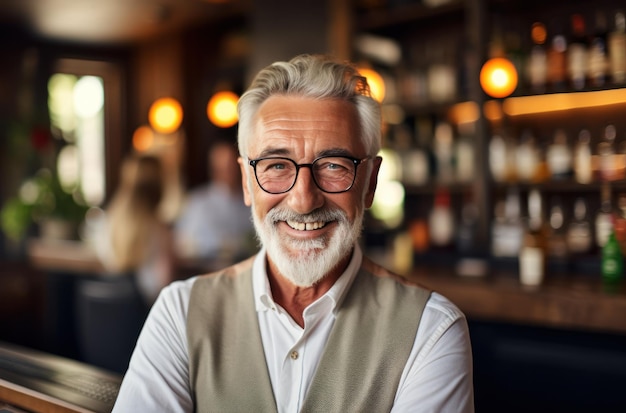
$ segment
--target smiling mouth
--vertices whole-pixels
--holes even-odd
[[[308,222],[286,221],[287,224],[292,228],[296,230],[303,231],[309,231],[316,230],[322,228],[327,225],[327,222],[320,221],[318,222]]]

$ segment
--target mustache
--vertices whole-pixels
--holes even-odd
[[[277,222],[284,221],[309,222],[328,222],[332,221],[347,222],[348,220],[347,216],[344,211],[337,209],[319,209],[306,214],[300,214],[287,209],[275,209],[270,210],[266,216],[266,222],[273,224]]]

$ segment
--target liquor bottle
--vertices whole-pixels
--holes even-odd
[[[585,30],[585,22],[582,14],[573,14],[571,17],[571,35],[569,43],[567,46],[567,72],[571,87],[575,90],[580,90],[584,88],[587,75],[587,65],[588,57],[587,42]]]
[[[458,136],[454,148],[455,170],[456,180],[459,182],[467,182],[472,181],[475,177],[475,151],[473,142],[475,142],[475,122],[467,122],[458,124]]]
[[[611,188],[609,182],[604,181],[602,185],[601,192],[601,200],[600,209],[597,214],[595,220],[595,238],[597,247],[602,248],[606,243],[609,236],[613,229],[613,210],[611,198]]]
[[[489,166],[492,177],[495,182],[503,182],[506,180],[507,172],[507,161],[506,163],[507,152],[506,143],[501,133],[496,132],[491,138],[489,145]]]
[[[557,29],[555,33],[552,37],[550,46],[547,52],[547,80],[553,91],[564,91],[567,81],[567,47],[568,47],[566,38],[556,25]]]
[[[524,130],[521,135],[519,144],[516,151],[516,170],[518,179],[523,182],[532,182],[538,180],[538,170],[540,162],[540,156],[533,133],[529,130]]]
[[[494,211],[495,215],[492,226],[492,254],[497,257],[517,257],[519,254],[524,233],[524,228],[520,212],[520,198],[519,191],[516,187],[510,186],[507,190],[506,198],[496,203]]]
[[[434,132],[433,151],[436,159],[437,177],[436,175],[437,180],[444,183],[448,183],[452,182],[454,177],[453,152],[453,130],[451,124],[445,121],[439,121],[436,126]]]
[[[547,242],[548,246],[548,255],[551,259],[551,262],[559,268],[557,269],[564,269],[567,262],[568,251],[566,237],[566,231],[563,207],[562,207],[560,199],[555,197],[552,201],[552,205],[550,209],[549,220],[549,233]]]
[[[607,46],[607,26],[605,14],[598,10],[595,16],[595,29],[590,41],[588,53],[588,73],[589,83],[595,87],[601,87],[605,85],[607,80],[608,67]]]
[[[419,138],[413,145],[413,139],[411,131],[406,127],[400,127],[398,134],[407,135],[400,140],[408,140],[410,143],[407,148],[403,149],[400,155],[402,159],[402,180],[405,184],[412,185],[420,185],[426,183],[429,177],[429,168],[430,162],[426,148],[421,144],[421,140]]]
[[[599,167],[599,171],[600,179],[609,181],[615,179],[615,144],[616,130],[614,125],[610,124],[605,127],[603,139],[598,145]]]
[[[579,133],[577,143],[574,152],[574,173],[576,181],[583,184],[587,184],[591,182],[593,178],[592,151],[590,145],[591,137],[590,132],[586,129],[582,129]]]
[[[613,292],[621,282],[623,278],[623,256],[618,242],[615,236],[615,232],[611,230],[607,241],[602,249],[601,256],[601,273],[603,282],[605,286],[609,291]]]
[[[470,192],[465,197],[461,211],[461,219],[457,230],[456,239],[456,244],[458,252],[463,255],[468,255],[475,251],[477,245],[478,217],[479,213],[478,208]]]
[[[609,70],[611,79],[614,84],[621,84],[626,83],[626,19],[624,13],[620,11],[615,13],[614,18],[614,30],[609,34],[608,39]]]
[[[542,202],[541,195],[537,189],[533,189],[529,192],[528,199],[528,220],[519,254],[519,273],[520,281],[523,285],[536,286],[540,285],[543,281],[545,273],[546,257],[546,242],[542,217]]]
[[[428,225],[428,229],[431,245],[435,247],[447,247],[451,245],[454,237],[454,218],[451,206],[450,194],[445,188],[440,188],[435,195],[434,204],[429,216]]]
[[[540,22],[535,22],[531,27],[531,39],[533,44],[528,58],[527,67],[527,79],[533,93],[541,94],[545,92],[547,79],[547,72],[548,68],[547,63],[547,55],[545,43],[546,42],[547,34],[546,28],[544,24]]]
[[[574,255],[589,253],[592,247],[592,228],[587,216],[587,205],[585,199],[581,197],[577,199],[574,204],[573,218],[568,225],[566,238],[568,251]]]
[[[572,152],[567,141],[567,135],[563,129],[557,129],[554,134],[552,143],[548,146],[546,154],[546,160],[552,179],[559,180],[570,178],[572,173]]]
[[[516,176],[516,146],[514,141],[504,128],[501,128],[492,135],[489,145],[489,168],[495,182],[510,182],[515,180]]]

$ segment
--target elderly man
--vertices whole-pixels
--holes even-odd
[[[365,209],[372,205],[380,163],[381,120],[379,104],[370,97],[367,83],[352,66],[320,56],[304,55],[268,66],[259,73],[239,103],[239,147],[245,203],[251,206],[255,229],[263,248],[256,256],[222,271],[174,283],[162,291],[144,326],[118,396],[114,412],[160,411],[175,412],[473,412],[473,401],[471,348],[466,320],[459,309],[441,295],[407,283],[364,257],[358,243]]]

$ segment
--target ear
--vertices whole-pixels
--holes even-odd
[[[377,184],[378,175],[382,161],[382,157],[378,156],[372,160],[373,166],[370,173],[368,187],[366,191],[365,198],[365,208],[370,208],[373,202],[375,192]]]
[[[251,201],[251,194],[249,193],[248,176],[249,169],[245,161],[242,157],[238,157],[238,162],[240,166],[242,183],[242,187],[244,198],[244,202],[246,206],[251,206],[252,202]]]

